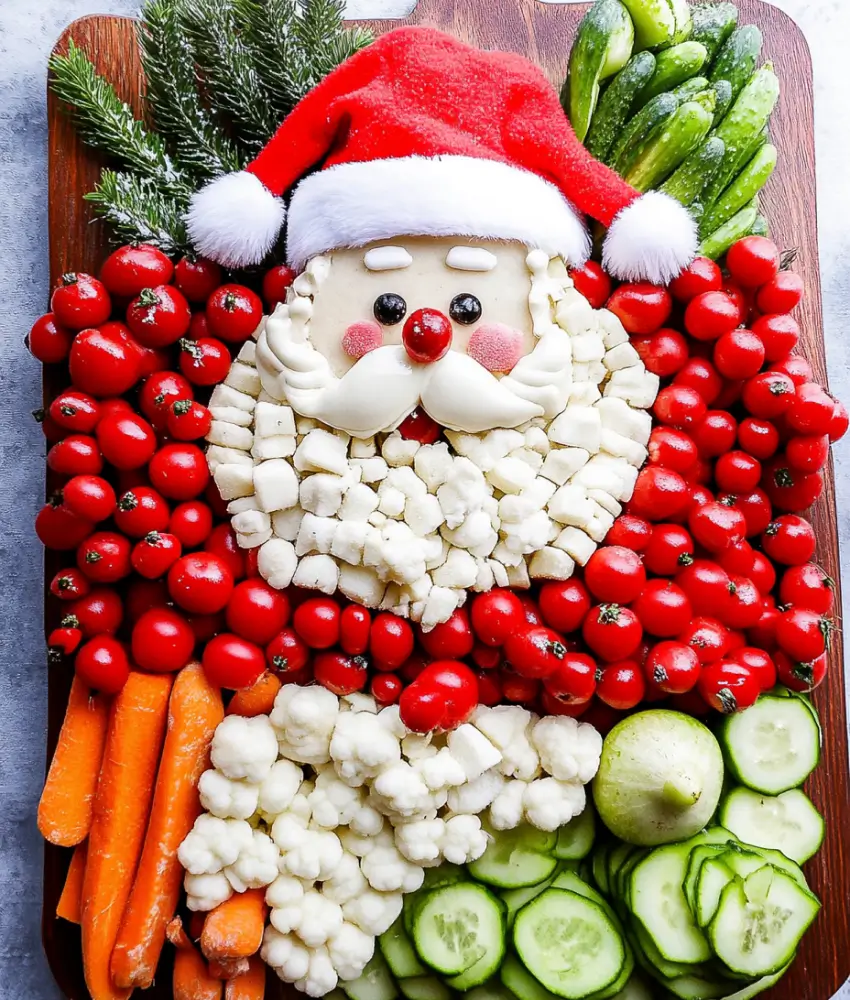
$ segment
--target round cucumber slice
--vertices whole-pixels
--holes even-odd
[[[617,724],[605,738],[599,770],[593,783],[594,800],[600,818],[616,837],[632,844],[651,846],[687,839],[705,827],[715,810],[721,793],[724,771],[722,754],[718,742],[706,726],[689,716],[666,710],[651,710],[635,714]]]
[[[445,975],[456,976],[471,968],[483,958],[495,952],[497,965],[503,951],[505,905],[482,886],[467,882],[453,884],[430,892],[416,909],[413,919],[413,941],[420,959],[436,971]],[[481,980],[469,983],[470,987],[488,977],[482,976]]]
[[[802,864],[819,850],[824,836],[824,821],[805,794],[798,789],[792,789],[774,797],[758,793],[745,788],[736,788],[725,798],[720,811],[719,821],[744,844],[778,850],[797,864]]]
[[[514,830],[491,832],[491,840],[484,854],[478,859],[468,865],[469,872],[476,880],[502,888],[512,888],[536,885],[548,878],[554,871],[558,862],[551,853],[556,841],[556,834],[538,830],[523,823]]]

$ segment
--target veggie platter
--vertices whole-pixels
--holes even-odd
[[[46,957],[67,997],[124,1000],[136,989],[177,1000],[258,1000],[265,995],[484,1000],[830,997],[844,979],[850,878],[841,834],[850,822],[835,505],[828,446],[847,430],[846,410],[826,393],[815,221],[811,70],[804,39],[783,13],[758,0],[689,6],[684,0],[606,0],[574,6],[498,0],[479,6],[423,0],[407,20],[342,25],[335,0],[149,0],[142,9],[141,60],[134,21],[100,16],[74,22],[55,48],[49,100],[51,314],[35,323],[28,345],[43,367],[49,499],[35,526],[46,547],[50,767],[38,819],[46,844],[43,926]],[[582,267],[587,237],[571,206],[591,217],[595,253]],[[290,191],[285,254],[281,195]]]

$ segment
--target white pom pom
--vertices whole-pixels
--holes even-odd
[[[256,176],[246,171],[240,171],[222,176],[212,181],[193,196],[186,218],[188,233],[194,247],[199,253],[227,267],[240,267],[260,263],[273,247],[283,226],[285,215],[285,204],[269,191]]]
[[[614,220],[605,239],[603,250],[603,265],[612,275],[627,281],[645,280],[664,286],[675,278],[694,259],[698,244],[696,223],[685,207],[671,197],[660,192],[647,192],[620,212]]]

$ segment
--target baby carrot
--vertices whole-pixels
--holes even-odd
[[[66,713],[38,809],[38,827],[45,839],[58,846],[74,846],[82,842],[88,834],[91,823],[93,804],[107,731],[109,703],[103,695],[94,694],[76,677],[72,684]]]
[[[223,717],[223,705],[220,691],[209,684],[200,663],[191,663],[177,674],[169,701],[167,734],[156,784],[150,820],[138,869],[111,960],[112,977],[117,986],[148,988],[152,983],[166,935],[166,926],[176,910],[182,881],[182,871],[176,852],[201,810],[197,787],[200,776],[209,765],[209,748],[216,727]]]
[[[79,925],[80,921],[83,884],[86,864],[87,842],[83,841],[74,850],[62,892],[56,910],[56,916]]]
[[[241,975],[247,972],[249,968],[249,958],[240,958],[238,959],[227,959],[219,961],[213,960],[209,961],[209,972],[215,978],[223,980],[228,980]]]
[[[219,960],[248,957],[258,951],[261,946],[266,914],[265,893],[263,889],[250,889],[243,893],[235,894],[210,912],[206,919],[200,941],[202,951],[209,960]]]
[[[222,1000],[223,986],[222,981],[212,976],[204,959],[189,939],[178,917],[169,923],[167,929],[167,936],[177,949],[174,961],[172,988],[172,1000]]]
[[[249,960],[250,964],[247,972],[228,980],[225,985],[224,1000],[263,1000],[265,992],[266,965],[258,956],[252,956]]]
[[[85,978],[92,1000],[125,1000],[133,991],[116,987],[111,978],[110,962],[125,906],[133,884],[148,822],[155,779],[165,732],[169,696],[173,679],[171,675],[133,672],[113,702],[102,768],[95,798],[84,883],[81,920],[83,957]]]
[[[249,717],[268,714],[272,711],[276,695],[280,691],[282,684],[278,677],[267,671],[250,687],[237,691],[233,696],[227,708],[227,715],[237,715]]]

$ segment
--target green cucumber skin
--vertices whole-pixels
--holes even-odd
[[[725,154],[726,147],[724,141],[718,137],[710,137],[690,155],[661,187],[663,192],[673,197],[685,206],[689,206],[697,200],[706,186],[711,180],[719,168]]]
[[[692,27],[690,8],[687,0],[623,0],[634,22],[636,50],[663,49],[676,45],[688,39],[691,35]]]
[[[748,235],[758,215],[758,202],[756,198],[724,224],[705,238],[701,243],[698,251],[700,255],[716,260],[723,256],[735,242]]]
[[[691,101],[684,104],[676,111],[663,131],[656,136],[625,176],[625,180],[641,192],[655,188],[661,183],[703,142],[711,127],[713,119],[712,109],[705,108],[699,101]]]
[[[708,76],[713,83],[722,78],[728,80],[733,86],[733,96],[737,96],[743,89],[754,72],[763,44],[762,33],[756,25],[747,25],[733,31],[718,53]]]
[[[604,161],[633,111],[639,94],[655,72],[656,60],[652,53],[645,51],[633,56],[623,69],[615,76],[600,98],[586,138],[585,145],[592,155]]]
[[[698,74],[705,64],[708,51],[699,42],[687,41],[658,53],[656,60],[656,68],[652,78],[641,94],[640,100],[643,104],[662,93],[672,90]]]
[[[770,237],[770,230],[768,222],[764,215],[758,214],[751,228],[749,235],[756,235],[768,238]]]
[[[770,144],[764,144],[756,154],[721,195],[703,219],[701,228],[707,233],[713,232],[731,218],[751,201],[761,190],[773,172],[777,162],[777,148]]]
[[[734,98],[732,84],[727,80],[718,80],[711,85],[716,97],[716,105],[714,119],[714,125],[716,126],[721,122],[728,112]]]
[[[651,138],[656,129],[662,128],[679,107],[679,99],[668,93],[654,98],[629,121],[614,146],[606,162],[622,176],[626,173],[640,152],[641,146]]]
[[[620,0],[598,0],[581,21],[570,55],[569,73],[562,99],[577,137],[583,142],[589,129],[599,97],[600,82],[620,71],[631,57],[634,38],[634,28],[627,10]]]
[[[712,86],[706,78],[702,76],[695,76],[676,87],[671,92],[681,101],[687,101],[712,88]]]
[[[707,49],[709,62],[713,61],[718,52],[734,30],[737,24],[738,12],[733,3],[702,4],[692,9],[692,31],[691,38],[702,43]]]

